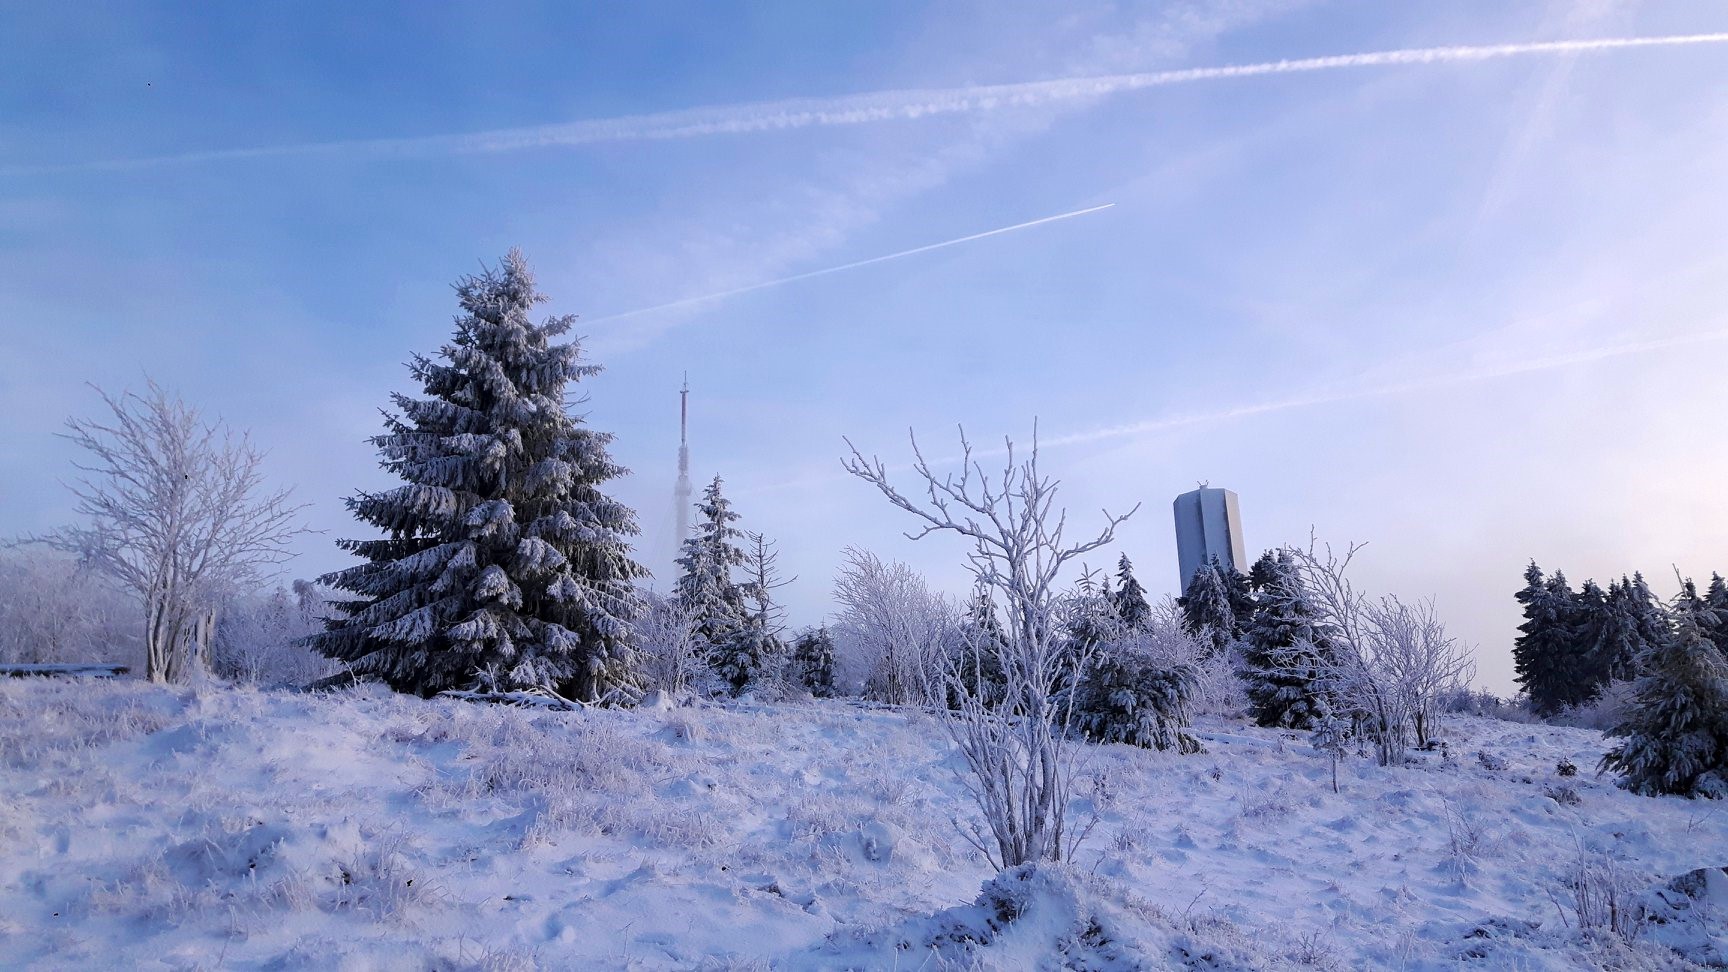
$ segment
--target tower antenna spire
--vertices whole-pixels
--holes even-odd
[[[678,457],[678,471],[674,499],[676,510],[677,533],[674,544],[675,556],[688,536],[691,487],[689,476],[689,452],[687,440],[688,397],[689,393],[688,376],[686,371],[680,393],[680,443]]]

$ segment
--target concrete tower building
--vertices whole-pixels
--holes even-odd
[[[1240,571],[1245,569],[1246,561],[1237,494],[1230,490],[1202,485],[1199,489],[1179,495],[1173,502],[1181,587],[1184,591],[1195,571],[1215,557],[1223,565]]]

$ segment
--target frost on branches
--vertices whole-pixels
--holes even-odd
[[[402,486],[348,498],[355,516],[383,532],[383,538],[339,542],[367,562],[323,577],[323,583],[356,596],[333,604],[339,613],[311,643],[357,672],[375,674],[398,690],[424,694],[471,686],[493,691],[550,690],[594,701],[629,681],[629,627],[640,606],[633,582],[647,573],[631,556],[630,538],[638,532],[633,511],[601,492],[600,485],[626,472],[608,457],[611,435],[593,430],[565,409],[570,384],[599,372],[599,366],[582,362],[579,342],[555,343],[575,321],[572,315],[531,322],[533,306],[544,301],[520,252],[512,250],[500,266],[460,280],[456,289],[462,310],[453,339],[432,359],[416,354],[408,367],[425,388],[425,397],[392,396],[399,414],[387,416],[387,432],[373,438],[385,468],[405,480]]]
[[[1260,726],[1302,729],[1314,729],[1329,711],[1318,681],[1331,649],[1325,632],[1317,624],[1317,611],[1303,587],[1292,552],[1286,549],[1266,552],[1251,571],[1257,590],[1256,605],[1248,626],[1243,647],[1244,678],[1252,712]]]
[[[1643,672],[1634,684],[1634,695],[1624,720],[1608,733],[1625,740],[1604,756],[1600,768],[1620,773],[1623,787],[1640,794],[1720,798],[1728,797],[1728,663],[1707,637],[1695,616],[1679,615],[1676,635],[1653,648],[1643,659]]]

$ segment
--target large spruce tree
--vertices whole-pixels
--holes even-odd
[[[1526,586],[1515,595],[1523,607],[1525,618],[1513,648],[1516,680],[1525,690],[1535,713],[1542,716],[1553,715],[1564,707],[1588,701],[1594,694],[1594,683],[1586,670],[1587,656],[1581,649],[1576,598],[1561,571],[1547,578],[1533,561],[1525,572]]]
[[[1235,573],[1215,559],[1195,569],[1183,595],[1176,601],[1181,609],[1183,629],[1192,635],[1207,638],[1214,652],[1226,649],[1239,636],[1239,623],[1235,614],[1234,586],[1226,577],[1225,572]]]
[[[737,693],[763,672],[769,648],[747,602],[753,593],[749,583],[734,580],[733,570],[743,571],[749,560],[741,545],[747,535],[735,525],[740,518],[722,492],[722,479],[716,475],[696,505],[699,518],[692,535],[684,541],[676,592],[690,613],[709,665]]]
[[[1647,654],[1624,720],[1608,734],[1625,740],[1603,756],[1600,767],[1620,773],[1622,786],[1641,794],[1728,798],[1728,662],[1712,645],[1694,615],[1678,615],[1674,634]]]
[[[1244,677],[1252,713],[1260,726],[1310,729],[1320,725],[1330,712],[1318,681],[1330,645],[1318,621],[1317,612],[1304,589],[1290,550],[1268,551],[1252,569],[1258,589],[1257,602],[1244,639]]]
[[[611,436],[592,429],[566,409],[570,385],[601,370],[581,360],[579,341],[558,342],[575,321],[572,315],[531,321],[534,306],[545,301],[522,255],[513,249],[499,266],[458,281],[455,336],[432,358],[415,354],[408,366],[426,397],[392,396],[398,413],[386,415],[386,433],[372,438],[385,467],[405,484],[378,492],[360,492],[346,501],[356,517],[382,531],[382,538],[338,542],[366,562],[322,577],[321,582],[356,596],[334,604],[339,613],[311,643],[319,650],[402,691],[428,695],[451,688],[547,689],[595,700],[627,677],[629,625],[640,605],[633,581],[647,574],[632,558],[630,540],[638,531],[632,511],[600,491],[602,484],[625,473],[607,454]]]

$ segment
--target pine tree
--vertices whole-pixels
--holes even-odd
[[[1222,651],[1235,639],[1237,626],[1232,605],[1231,591],[1216,560],[1197,568],[1178,604],[1182,610],[1183,628],[1192,635],[1209,639],[1213,651]]]
[[[1292,554],[1288,550],[1267,553],[1254,567],[1260,593],[1244,641],[1244,675],[1252,713],[1260,726],[1311,729],[1327,716],[1329,709],[1317,682],[1328,647],[1326,635],[1317,623],[1316,611],[1303,588]]]
[[[1116,617],[1123,625],[1132,630],[1143,629],[1150,623],[1152,612],[1143,587],[1134,576],[1129,558],[1124,553],[1119,559],[1116,589],[1108,595]]]
[[[1578,682],[1575,693],[1584,703],[1594,699],[1608,682],[1608,669],[1617,651],[1616,643],[1629,625],[1629,619],[1622,620],[1617,613],[1620,605],[1610,600],[1609,595],[1592,579],[1587,579],[1573,596],[1572,605],[1573,642],[1572,649],[1576,658],[1574,672]]]
[[[1716,622],[1708,633],[1711,640],[1719,650],[1728,656],[1728,583],[1720,573],[1713,572],[1711,581],[1704,599],[1706,604],[1715,614]]]
[[[996,606],[988,588],[981,584],[975,590],[960,624],[955,655],[953,659],[956,674],[963,684],[966,694],[981,699],[987,707],[997,705],[1004,699],[1006,679],[1002,658],[1007,649],[1007,641],[998,617]],[[959,709],[962,703],[962,687],[951,684],[947,686],[947,701],[951,709]]]
[[[1239,642],[1246,636],[1247,628],[1256,606],[1251,580],[1232,566],[1225,566],[1214,558],[1213,565],[1223,583],[1231,611],[1231,638]]]
[[[835,680],[835,646],[828,629],[824,625],[817,628],[807,629],[795,639],[792,650],[791,673],[796,683],[807,690],[816,698],[830,698],[838,695]]]
[[[732,570],[745,568],[749,560],[739,544],[746,534],[733,524],[740,518],[722,492],[723,481],[716,475],[696,505],[700,517],[677,562],[682,570],[675,591],[692,615],[694,629],[703,643],[709,664],[736,691],[741,691],[763,670],[769,651],[764,630],[754,622],[746,600],[751,594],[750,585],[734,582]]]
[[[1525,572],[1526,586],[1516,596],[1524,608],[1525,621],[1519,627],[1520,635],[1513,650],[1517,682],[1526,690],[1534,712],[1541,716],[1553,715],[1564,707],[1588,701],[1591,681],[1583,668],[1584,657],[1578,646],[1576,598],[1561,571],[1545,579],[1540,568],[1533,561]]]
[[[1640,794],[1719,798],[1728,797],[1728,663],[1712,645],[1694,615],[1679,615],[1674,635],[1646,655],[1625,719],[1608,734],[1626,740],[1604,755],[1600,768],[1620,773],[1623,787]]]
[[[1341,760],[1348,756],[1350,733],[1350,722],[1328,714],[1316,721],[1312,731],[1311,742],[1315,749],[1328,757],[1330,762],[1332,787],[1335,794],[1339,792],[1338,775],[1338,765]]]
[[[339,615],[308,643],[359,672],[378,675],[397,690],[426,695],[470,685],[501,690],[548,689],[594,700],[628,679],[630,621],[641,606],[633,582],[648,573],[631,558],[630,538],[638,533],[633,512],[599,490],[602,484],[627,472],[607,455],[612,436],[594,430],[565,410],[568,386],[601,370],[580,360],[579,342],[555,343],[572,326],[573,315],[531,323],[532,308],[544,301],[521,254],[513,249],[500,266],[460,280],[456,289],[462,311],[454,336],[433,359],[415,354],[408,366],[427,397],[392,396],[399,414],[386,416],[387,433],[372,438],[386,468],[406,484],[376,493],[360,492],[346,501],[355,516],[386,534],[379,539],[338,542],[367,562],[321,577],[322,583],[357,596],[334,604]]]
[[[1635,669],[1637,659],[1646,647],[1641,637],[1635,601],[1636,595],[1629,582],[1623,578],[1619,581],[1611,581],[1599,613],[1590,624],[1585,646],[1592,675],[1601,688],[1611,682],[1629,678]]]

